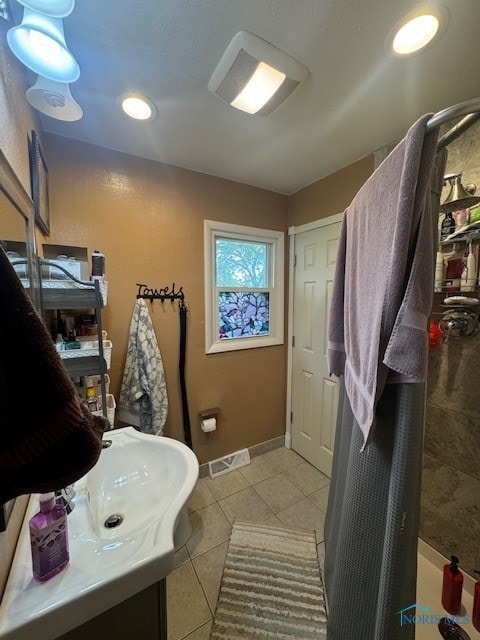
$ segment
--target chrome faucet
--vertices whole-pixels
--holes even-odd
[[[469,308],[463,307],[457,307],[448,310],[442,314],[439,324],[444,336],[444,342],[448,342],[450,338],[460,339],[473,337],[480,329],[480,324],[478,315]]]
[[[76,493],[72,484],[60,490],[55,491],[56,500],[58,504],[65,506],[68,515],[71,513],[74,507],[74,503],[73,500],[76,494]]]

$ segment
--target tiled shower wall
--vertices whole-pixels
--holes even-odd
[[[459,557],[462,570],[473,575],[473,568],[480,569],[480,334],[468,340],[452,340],[430,352],[427,391],[426,422],[423,463],[420,537],[446,557],[454,554]],[[447,173],[462,172],[462,184],[475,183],[480,196],[480,123],[477,123],[448,147]],[[375,167],[392,148],[391,146],[375,153]],[[439,306],[443,299],[442,294],[435,294],[434,313],[445,311]],[[446,195],[446,188],[442,195],[442,202]],[[474,294],[480,297],[480,290]]]
[[[451,340],[430,353],[427,392],[426,422],[420,536],[447,557],[453,554],[459,556],[461,569],[472,575],[474,567],[480,570],[480,333],[473,338],[464,340]],[[480,123],[476,123],[448,147],[447,173],[462,173],[462,184],[475,183],[480,196]],[[434,312],[445,311],[439,305],[443,299],[442,294],[435,294]],[[448,189],[444,188],[442,202],[446,197]]]

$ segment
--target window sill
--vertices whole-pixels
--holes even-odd
[[[237,339],[233,338],[215,342],[206,349],[206,354],[218,353],[256,348],[280,345],[284,344],[284,340],[273,336],[259,336],[261,337],[243,338]]]

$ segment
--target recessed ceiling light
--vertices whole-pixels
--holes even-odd
[[[118,96],[117,100],[126,114],[133,119],[144,121],[151,121],[156,117],[157,111],[153,102],[148,98],[138,93],[126,92]]]
[[[448,14],[444,8],[440,6],[428,6],[418,10],[408,15],[396,25],[390,32],[387,38],[387,45],[389,49],[394,55],[403,56],[411,54],[421,50],[429,44],[439,33],[445,26]]]
[[[428,44],[437,33],[439,26],[439,22],[435,15],[422,15],[412,19],[399,29],[393,41],[393,48],[395,52],[402,55],[412,53],[419,50]]]

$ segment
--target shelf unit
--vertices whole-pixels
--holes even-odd
[[[478,246],[480,243],[480,221],[476,221],[471,223],[442,239],[441,234],[438,239],[438,251],[448,258],[450,252],[455,245],[460,245],[459,250],[463,251],[467,251],[470,244],[478,262],[479,253]],[[452,278],[446,279],[445,277],[440,281],[435,280],[435,286],[434,290],[435,294],[442,295],[446,297],[453,296],[478,297],[480,290],[480,276],[477,263],[477,271],[474,278],[475,284],[470,286],[468,290],[457,289],[453,290],[446,284],[451,282]],[[441,288],[437,285],[441,283]]]
[[[476,222],[466,226],[464,229],[461,229],[447,237],[443,239],[440,238],[439,243],[440,246],[448,246],[457,243],[464,243],[468,244],[470,242],[475,243],[480,242],[480,222]]]
[[[39,273],[42,274],[42,266],[54,266],[65,274],[66,280],[47,280],[40,275],[40,303],[43,315],[49,310],[68,309],[76,310],[87,309],[94,309],[96,317],[98,338],[98,355],[91,355],[91,350],[87,356],[81,355],[80,350],[67,351],[69,357],[62,357],[62,352],[59,353],[65,368],[72,377],[91,375],[99,375],[101,383],[102,413],[108,422],[108,412],[105,379],[107,368],[104,351],[101,310],[105,306],[107,293],[106,284],[97,280],[93,281],[80,281],[57,263],[53,264],[48,260],[38,257]],[[115,425],[108,423],[107,428],[112,429]]]

